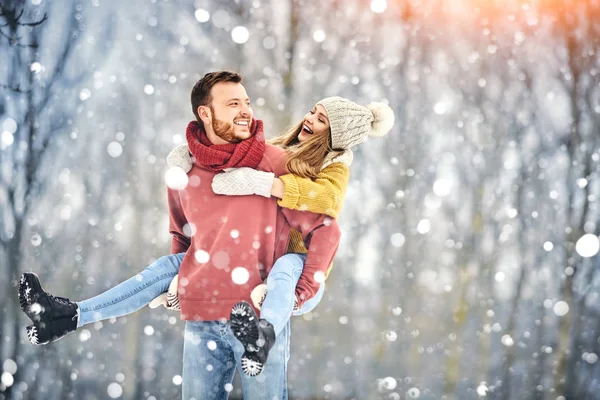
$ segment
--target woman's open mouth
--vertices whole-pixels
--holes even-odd
[[[313,132],[309,127],[304,124],[302,128],[302,130],[308,134],[313,134]]]

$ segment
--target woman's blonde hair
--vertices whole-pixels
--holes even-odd
[[[345,150],[340,150],[332,149],[331,131],[329,130],[327,134],[315,135],[304,142],[299,142],[298,137],[302,130],[303,125],[303,121],[299,121],[301,122],[294,126],[281,135],[270,140],[268,143],[285,149],[288,154],[286,162],[286,168],[288,172],[305,178],[316,179],[321,170],[326,158],[331,152],[333,157],[343,153]]]

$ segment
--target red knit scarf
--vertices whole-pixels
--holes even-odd
[[[251,126],[251,137],[236,144],[215,145],[210,142],[203,127],[196,121],[191,121],[188,125],[186,131],[186,136],[189,149],[198,164],[207,169],[214,172],[218,172],[228,168],[234,168],[245,167],[256,168],[262,159],[265,148],[265,140],[262,121],[253,119]]]

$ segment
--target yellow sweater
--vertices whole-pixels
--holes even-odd
[[[291,174],[287,174],[279,177],[283,182],[285,187],[283,198],[277,202],[282,207],[304,211],[310,211],[315,213],[328,215],[333,218],[337,218],[342,209],[344,198],[349,181],[350,171],[348,166],[340,162],[334,162],[322,169],[315,180],[299,177]],[[307,250],[303,242],[301,234],[297,231],[292,229],[290,235],[290,242],[288,248],[288,252],[301,253],[307,253]],[[331,266],[327,272],[328,276]]]

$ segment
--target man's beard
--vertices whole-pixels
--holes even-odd
[[[234,144],[239,143],[247,138],[242,138],[238,137],[235,132],[235,128],[233,124],[223,121],[217,119],[215,115],[214,108],[210,107],[212,115],[212,120],[211,124],[215,135],[224,140],[228,142]]]

